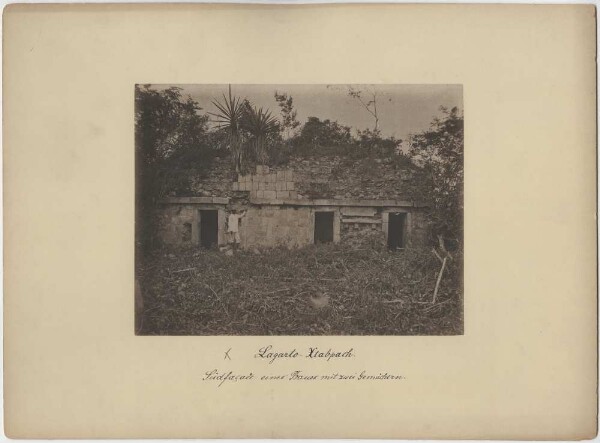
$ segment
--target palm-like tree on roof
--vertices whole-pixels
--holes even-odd
[[[267,142],[269,136],[279,131],[279,124],[277,119],[272,115],[270,111],[251,106],[249,102],[245,102],[244,113],[242,120],[242,128],[251,135],[250,143],[255,153],[257,161],[262,164],[266,163],[268,159],[267,150]]]
[[[214,117],[218,127],[227,132],[227,137],[228,147],[232,154],[236,172],[241,172],[243,159],[243,146],[242,123],[245,112],[244,100],[238,97],[233,96],[231,90],[231,85],[229,85],[228,92],[228,96],[223,95],[223,101],[212,100],[214,106],[218,109],[218,113],[208,113]]]

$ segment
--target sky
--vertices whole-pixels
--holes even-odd
[[[428,128],[433,118],[440,115],[439,106],[451,108],[455,106],[463,110],[462,85],[353,85],[356,89],[376,90],[379,121],[379,128],[384,136],[393,136],[407,141],[409,134],[419,132]],[[231,90],[234,95],[249,99],[255,106],[270,109],[273,115],[280,116],[273,92],[286,93],[292,97],[298,120],[303,123],[311,116],[334,121],[361,130],[374,127],[374,119],[361,105],[357,100],[348,95],[348,85],[233,85]],[[215,85],[197,84],[195,85],[153,85],[157,90],[175,86],[182,88],[182,94],[191,96],[207,112],[218,112],[212,101],[216,99],[222,102],[222,95],[227,94],[228,84]]]

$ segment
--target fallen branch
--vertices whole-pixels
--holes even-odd
[[[433,248],[433,252],[440,261],[442,261],[442,266],[438,275],[433,295],[432,304],[436,305],[435,304],[436,300],[443,273],[445,269],[446,265],[448,259],[453,259],[450,253],[445,247],[442,235],[438,235],[439,248],[443,255],[443,260],[441,255],[436,251],[435,247]]]
[[[430,310],[434,308],[439,307],[451,301],[451,299],[448,299],[448,300],[441,302],[442,303],[432,305],[424,309],[424,312],[428,312]]]
[[[447,257],[443,259],[443,261],[442,266],[440,272],[439,272],[435,288],[433,296],[432,304],[435,304],[442,276],[446,265],[447,259]]]
[[[446,257],[453,258],[449,251],[445,248],[444,240],[442,235],[438,235],[438,241],[440,248],[440,249]]]

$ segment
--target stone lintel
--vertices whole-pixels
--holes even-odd
[[[229,203],[229,198],[223,197],[168,197],[161,200],[161,203],[166,204],[220,204],[225,205]]]
[[[414,207],[423,208],[428,206],[422,202],[417,202],[394,200],[364,200],[334,199],[288,199],[268,198],[250,197],[250,203],[264,205],[279,205],[302,206],[335,206],[358,207]],[[225,205],[229,204],[230,199],[227,197],[168,197],[161,200],[162,204],[218,204]]]
[[[342,218],[342,223],[350,223],[371,224],[380,224],[383,222],[379,219],[367,218]]]
[[[336,206],[359,207],[415,207],[412,201],[386,200],[363,200],[333,199],[269,199],[251,198],[249,203],[264,205],[281,205],[304,206]]]

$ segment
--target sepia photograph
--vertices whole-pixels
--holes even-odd
[[[462,335],[464,330],[463,267],[464,110],[462,85],[331,84],[327,85],[141,84],[135,86],[136,217],[135,224],[135,331],[136,335],[417,335]]]

